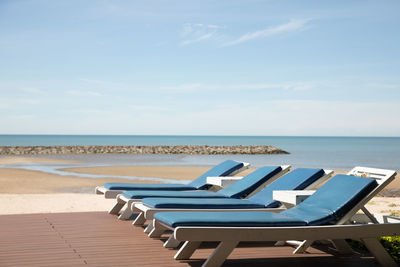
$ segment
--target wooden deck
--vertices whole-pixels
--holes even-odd
[[[216,244],[206,244],[194,254],[192,260],[184,261],[175,261],[173,257],[176,251],[163,248],[160,240],[148,238],[140,227],[133,227],[129,221],[118,221],[116,217],[103,212],[92,212],[88,213],[69,213],[22,215],[6,215],[0,216],[0,266],[131,266],[200,266],[213,250]],[[243,244],[233,252],[225,263],[224,266],[316,266],[360,266],[365,267],[378,265],[370,255],[355,254],[347,257],[335,255],[335,250],[328,246],[320,246],[309,249],[310,253],[301,255],[292,255],[293,248],[289,246],[279,247],[274,247],[269,244]]]

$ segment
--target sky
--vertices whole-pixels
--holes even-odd
[[[400,1],[341,0],[337,1],[235,0],[207,1],[171,0],[124,1],[36,0],[0,0],[0,134],[104,134],[205,135],[400,136]]]

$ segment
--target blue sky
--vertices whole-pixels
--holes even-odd
[[[261,1],[257,0],[197,1],[103,1],[1,0],[0,8],[0,134],[136,134],[287,135],[400,136],[400,1]]]

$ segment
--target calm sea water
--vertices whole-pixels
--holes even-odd
[[[60,155],[54,157],[79,159],[94,163],[144,165],[150,164],[171,165],[205,165],[217,163],[227,158],[246,161],[257,167],[265,165],[278,164],[289,164],[295,167],[317,167],[337,169],[349,169],[355,166],[364,166],[386,168],[400,170],[400,137],[310,137],[254,136],[132,136],[98,135],[0,135],[0,146],[59,145],[273,145],[292,153],[288,155],[71,155]]]

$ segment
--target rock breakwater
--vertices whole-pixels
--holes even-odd
[[[259,146],[218,146],[196,145],[179,145],[177,146],[0,146],[0,155],[34,155],[67,154],[104,154],[108,153],[135,154],[201,154],[205,155],[228,154],[289,154],[289,153],[274,146],[269,146],[265,145]]]

